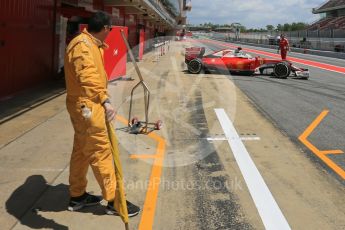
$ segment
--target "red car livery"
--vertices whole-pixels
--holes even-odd
[[[218,51],[205,55],[205,47],[192,47],[190,48],[186,48],[185,59],[189,72],[195,74],[205,71],[205,72],[217,70],[227,70],[231,73],[236,73],[250,75],[254,75],[255,73],[259,73],[263,74],[267,69],[271,69],[272,74],[279,78],[287,78],[292,73],[293,77],[296,77],[305,79],[309,79],[309,72],[307,69],[299,68],[295,66],[290,62],[286,60],[270,59],[258,57],[254,58],[242,51],[237,51],[229,49],[226,49]]]

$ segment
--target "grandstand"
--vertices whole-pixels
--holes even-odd
[[[313,13],[316,14],[321,14],[325,15],[324,17],[316,22],[312,23],[309,27],[308,30],[319,30],[340,29],[345,29],[345,0],[328,0],[328,1],[322,4],[322,5],[318,7],[313,9]]]

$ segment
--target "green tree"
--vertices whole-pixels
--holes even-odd
[[[277,27],[277,31],[283,31],[283,26],[280,24],[278,24]]]
[[[247,28],[245,26],[241,25],[240,27],[239,25],[240,31],[241,32],[246,32],[247,30]]]
[[[289,23],[285,23],[283,26],[283,31],[290,31],[291,29],[290,30],[291,27]]]
[[[266,29],[269,31],[270,31],[274,30],[274,26],[272,25],[266,25]]]
[[[292,23],[291,26],[291,31],[303,30],[307,28],[308,24],[302,22],[298,22],[296,23]]]

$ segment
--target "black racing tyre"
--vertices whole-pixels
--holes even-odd
[[[187,66],[188,67],[188,71],[193,74],[197,74],[201,72],[203,65],[202,67],[202,63],[200,59],[194,59],[190,61]]]
[[[290,74],[291,70],[288,64],[284,62],[281,62],[274,65],[274,67],[273,72],[275,76],[279,78],[283,78],[286,79]]]

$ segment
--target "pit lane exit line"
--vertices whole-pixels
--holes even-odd
[[[321,150],[319,149],[308,140],[308,138],[312,133],[319,125],[327,115],[329,112],[329,110],[323,110],[318,116],[306,129],[299,137],[298,139],[309,149],[318,157],[329,167],[343,179],[345,179],[345,170],[344,170],[327,156],[327,155],[332,154],[341,154],[345,153],[341,150]]]
[[[227,139],[230,147],[246,183],[252,198],[255,204],[266,230],[289,230],[291,229],[287,221],[281,211],[260,173],[256,167],[247,150],[244,145],[231,121],[224,110],[220,108],[215,110],[216,114]]]
[[[156,141],[157,143],[156,149],[156,153],[151,155],[131,155],[130,159],[154,159],[152,167],[149,181],[149,185],[147,189],[146,196],[143,208],[140,222],[137,230],[151,230],[153,227],[156,207],[158,196],[161,180],[163,162],[165,153],[166,143],[165,139],[152,132],[148,134],[148,137]],[[115,119],[128,126],[128,121],[123,117],[117,114]]]
[[[292,57],[288,57],[288,60],[296,63],[303,64],[309,66],[314,67],[325,70],[339,73],[344,74],[345,72],[345,67],[341,67],[328,64],[321,63],[313,61],[305,60],[297,58]],[[251,49],[246,48],[245,50],[249,52],[250,52],[267,56],[275,58],[280,58],[280,55],[276,54],[273,54],[268,52]],[[201,42],[207,42],[212,43],[225,47],[236,48],[237,46],[232,45],[224,43],[208,40],[209,41],[204,40]]]

